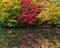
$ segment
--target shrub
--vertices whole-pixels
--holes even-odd
[[[4,23],[4,25],[8,26],[15,26],[16,23],[17,24],[15,21],[15,19],[18,23],[17,19],[17,17],[20,13],[20,11],[19,11],[21,7],[20,2],[20,0],[0,0],[0,22]],[[13,20],[13,22],[12,21],[9,20]],[[12,24],[13,23],[14,23],[14,25]],[[9,25],[9,24],[10,24],[11,25]]]
[[[11,1],[5,0],[0,0],[0,23],[2,23],[2,25],[10,27],[16,27],[29,26],[27,25],[32,26],[33,24],[33,26],[42,24],[46,23],[44,24],[60,24],[60,8],[59,3],[60,1],[59,0],[57,1],[53,1],[55,2],[48,0],[49,1],[45,0],[9,0]],[[40,3],[40,1],[41,1],[41,2]]]
[[[53,2],[47,2],[45,5],[45,7],[43,11],[35,17],[40,20],[39,21],[40,24],[46,22],[47,20],[47,24],[58,24],[60,21],[60,6],[58,6]]]
[[[39,4],[32,3],[31,0],[22,0],[21,2],[23,3],[21,4],[22,6],[21,12],[22,10],[22,12],[18,17],[19,20],[22,20],[22,22],[26,23],[30,25],[30,24],[34,24],[36,21],[35,17],[39,12],[40,14],[41,10],[38,5]]]

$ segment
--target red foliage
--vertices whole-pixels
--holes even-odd
[[[30,3],[32,1],[30,0],[21,0],[21,2],[26,3]]]
[[[22,8],[21,11],[22,11],[21,15],[18,16],[19,21],[20,20],[24,20],[22,21],[25,22],[29,24],[33,24],[36,20],[35,17],[39,12],[40,14],[41,10],[37,4],[33,3],[31,3],[31,0],[21,0],[22,4]]]

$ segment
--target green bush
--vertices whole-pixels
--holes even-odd
[[[20,1],[21,0],[8,0],[10,1],[6,0],[0,0],[0,22],[5,23],[3,24],[10,27],[11,26],[15,26],[16,25],[18,21],[17,20],[17,16],[21,13],[20,8],[21,8]],[[10,20],[11,20],[11,21],[10,22]],[[13,23],[14,23],[14,24],[13,25]]]

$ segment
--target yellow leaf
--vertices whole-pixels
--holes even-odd
[[[8,2],[8,0],[2,0],[3,3]]]

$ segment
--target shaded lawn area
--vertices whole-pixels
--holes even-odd
[[[38,39],[34,39],[39,43],[41,44],[46,48],[60,48],[60,28],[54,28],[46,29],[48,28],[44,29],[46,28],[42,29],[41,28],[39,29],[26,29],[12,28],[3,28],[5,29],[0,29],[0,48],[22,48],[19,46],[23,46],[22,45],[18,40],[18,36],[20,38],[27,34],[33,34],[38,37],[36,38]]]

